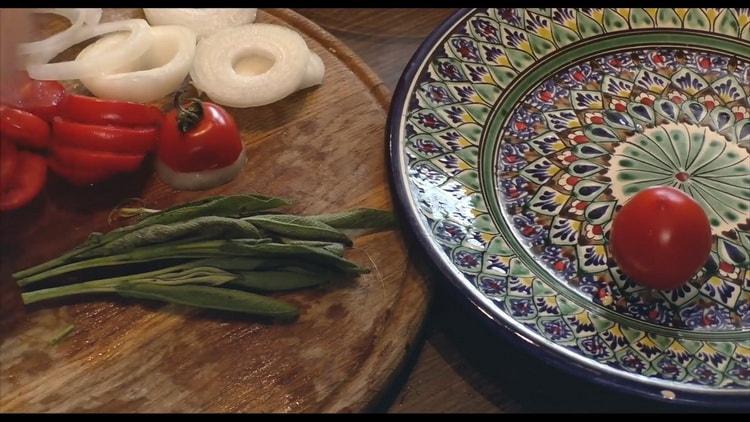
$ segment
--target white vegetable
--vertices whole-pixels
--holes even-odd
[[[17,48],[18,53],[24,55],[34,55],[43,54],[52,51],[61,51],[60,47],[66,45],[70,38],[74,36],[82,28],[86,25],[90,26],[98,24],[101,18],[102,12],[102,8],[59,8],[47,9],[43,8],[41,9],[29,9],[30,13],[46,14],[56,14],[64,17],[69,20],[71,24],[68,28],[49,37],[43,40],[32,42],[19,44]],[[45,61],[49,61],[53,56]]]
[[[195,172],[181,172],[174,170],[157,158],[156,163],[156,168],[159,178],[165,183],[178,190],[201,190],[210,189],[224,184],[234,179],[244,166],[247,160],[244,149],[243,149],[236,161],[228,166],[222,168]]]
[[[152,47],[153,37],[147,22],[142,19],[125,20],[110,22],[93,26],[85,26],[78,31],[53,50],[43,53],[45,60],[41,63],[28,64],[27,70],[31,78],[41,80],[62,80],[79,79],[103,74],[123,68],[136,61]],[[88,39],[118,31],[131,31],[126,39],[116,48],[85,59],[47,64],[47,62],[66,49]]]
[[[303,81],[311,55],[304,40],[297,32],[283,26],[259,23],[222,30],[199,41],[193,66],[190,74],[194,84],[198,89],[204,92],[216,103],[231,107],[248,107],[259,106],[275,102],[298,90]],[[241,74],[234,68],[243,58],[258,56],[273,64],[260,74]]]
[[[162,8],[143,8],[145,15],[150,24],[155,25],[181,25],[193,29],[198,37],[206,36],[227,28],[234,27],[254,22],[256,17],[257,9],[253,8]]]
[[[144,103],[157,100],[177,90],[188,74],[192,65],[195,52],[196,40],[195,34],[190,28],[168,25],[170,26],[157,26],[150,29],[154,38],[151,48],[137,60],[108,74],[80,79],[83,85],[97,97],[118,100]],[[76,60],[83,60],[118,48],[127,35],[119,33],[107,36],[90,45],[80,52]]]
[[[310,56],[306,66],[306,70],[298,90],[306,89],[313,86],[322,84],[325,71],[325,67],[323,61],[317,54],[310,51]]]

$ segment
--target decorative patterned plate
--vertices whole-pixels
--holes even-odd
[[[478,311],[538,353],[551,357],[559,366],[631,392],[672,401],[750,407],[750,89],[750,11],[746,9],[508,9],[464,10],[447,21],[423,44],[406,69],[393,100],[389,125],[392,170],[398,197],[421,243],[444,274],[476,305]],[[710,261],[689,283],[674,291],[654,291],[632,283],[618,268],[607,248],[610,223],[624,202],[638,191],[653,185],[675,186],[695,198],[708,214],[715,238]]]

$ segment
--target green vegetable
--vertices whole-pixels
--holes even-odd
[[[181,286],[165,286],[140,283],[120,285],[114,289],[121,296],[134,298],[155,300],[203,308],[243,313],[268,317],[284,320],[292,320],[298,317],[299,312],[296,307],[276,299],[244,291],[204,286],[185,285]]]
[[[352,241],[345,234],[326,224],[309,218],[299,216],[298,215],[260,215],[243,218],[243,221],[250,222],[261,228],[278,235],[295,239],[340,242],[351,245]]]
[[[85,243],[57,258],[14,274],[18,284],[25,288],[50,278],[75,272],[76,277],[86,274],[85,270],[149,262],[154,270],[24,292],[21,299],[27,304],[74,295],[109,294],[174,303],[204,308],[246,313],[288,320],[297,317],[299,311],[292,305],[247,291],[264,292],[285,291],[312,287],[342,279],[351,278],[370,271],[344,258],[345,246],[353,244],[345,230],[381,230],[393,226],[391,213],[370,209],[359,209],[342,213],[313,216],[303,216],[274,213],[273,209],[287,204],[285,200],[257,195],[234,195],[213,197],[176,206],[163,211],[156,211],[134,224],[116,229],[106,234],[92,233]]]
[[[261,235],[257,228],[247,221],[232,218],[207,216],[209,217],[198,217],[188,221],[169,224],[157,224],[146,226],[126,234],[98,248],[78,254],[76,258],[85,258],[110,255],[126,252],[141,246],[158,243],[167,242],[192,235],[191,240],[219,238],[260,238]]]
[[[300,289],[320,285],[341,277],[333,273],[314,273],[299,269],[292,268],[286,271],[262,271],[244,272],[238,273],[239,277],[231,281],[230,284],[249,289],[263,291],[280,291]]]
[[[337,229],[364,229],[383,230],[395,227],[395,219],[391,212],[381,210],[365,208],[361,208],[339,213],[325,214],[307,217],[326,224]]]
[[[288,205],[288,202],[283,199],[258,195],[234,195],[208,198],[181,205],[147,216],[138,223],[113,230],[106,234],[92,234],[84,244],[57,258],[44,263],[13,274],[14,279],[22,279],[73,260],[82,253],[120,238],[126,234],[150,225],[184,222],[194,218],[210,216],[239,218],[258,212]]]

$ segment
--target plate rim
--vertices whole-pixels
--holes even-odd
[[[485,323],[495,334],[499,334],[514,345],[553,366],[577,378],[584,378],[615,391],[627,393],[666,403],[700,406],[720,406],[726,408],[750,409],[750,401],[741,401],[749,395],[743,390],[706,391],[692,385],[626,373],[586,358],[533,334],[520,324],[497,314],[501,313],[475,290],[468,289],[457,269],[445,260],[442,253],[425,230],[413,205],[408,187],[408,179],[405,175],[400,146],[401,122],[408,107],[407,98],[418,72],[440,42],[458,23],[478,8],[462,8],[446,19],[427,36],[413,54],[403,70],[393,94],[386,124],[385,136],[391,186],[403,226],[411,232],[411,238],[437,268],[444,282],[457,290],[472,309],[473,316]],[[677,395],[664,394],[664,389]]]

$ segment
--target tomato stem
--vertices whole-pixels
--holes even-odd
[[[201,100],[195,97],[187,99],[188,105],[186,108],[182,103],[182,97],[186,90],[180,90],[175,94],[174,103],[173,101],[174,106],[178,111],[177,119],[178,129],[183,133],[189,132],[191,130],[200,122],[203,116],[203,109]]]

